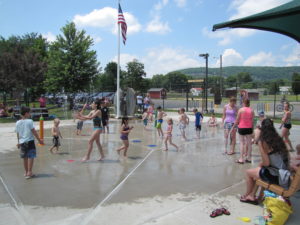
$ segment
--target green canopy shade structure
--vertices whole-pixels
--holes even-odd
[[[230,28],[248,28],[268,31],[275,32],[288,36],[294,39],[300,44],[300,0],[295,0],[263,12],[239,19],[234,20],[222,23],[216,24],[213,27],[213,31],[223,28],[229,27]]]

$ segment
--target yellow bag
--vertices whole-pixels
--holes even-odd
[[[271,218],[268,220],[267,224],[270,225],[284,225],[288,218],[291,213],[293,212],[292,207],[285,202],[279,199],[270,197],[266,197],[263,203],[268,212],[271,214]]]

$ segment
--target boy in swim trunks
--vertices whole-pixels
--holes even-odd
[[[162,129],[163,117],[167,115],[164,111],[163,113],[161,106],[158,106],[157,109],[157,123],[156,127],[158,132],[159,137],[163,137],[162,138],[164,137]]]
[[[20,114],[21,112],[21,119],[17,121],[15,130],[17,134],[18,143],[17,146],[20,150],[20,157],[23,159],[24,163],[23,162],[25,171],[24,175],[27,180],[35,175],[32,172],[33,165],[34,161],[34,158],[36,158],[36,147],[34,141],[34,137],[36,138],[41,145],[44,145],[43,140],[40,139],[34,127],[33,122],[30,115],[30,108],[26,107],[21,107]]]

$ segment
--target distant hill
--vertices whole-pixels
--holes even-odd
[[[294,72],[299,73],[300,73],[300,66],[286,67],[260,67],[240,66],[231,66],[227,67],[223,67],[223,71],[222,73],[224,77],[228,77],[228,76],[237,74],[241,72],[249,72],[254,80],[263,81],[277,79],[286,79],[291,80],[292,75]],[[205,75],[205,67],[202,67],[198,68],[191,68],[179,70],[178,71],[190,76],[197,77],[197,78],[206,76]],[[210,76],[213,75],[220,75],[220,68],[208,68],[208,73]]]

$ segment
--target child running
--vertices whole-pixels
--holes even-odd
[[[26,179],[32,178],[34,175],[32,172],[32,170],[34,162],[34,158],[36,158],[36,148],[34,140],[34,136],[36,138],[41,145],[44,145],[43,140],[40,139],[34,127],[32,119],[28,119],[31,117],[30,114],[30,108],[26,107],[21,107],[20,113],[21,115],[21,120],[17,121],[16,126],[16,130],[18,142],[17,146],[20,150],[20,156],[23,160],[23,163],[25,171],[24,175]]]
[[[60,121],[58,118],[55,118],[53,122],[53,126],[51,130],[51,131],[53,138],[53,146],[48,150],[52,153],[53,153],[53,149],[56,148],[55,155],[59,150],[60,142],[59,138],[63,138],[62,137],[59,127]]]
[[[167,115],[164,111],[163,112],[161,106],[158,106],[157,109],[157,123],[156,127],[158,132],[159,137],[163,137],[162,138],[164,137],[162,129],[163,117]]]
[[[186,142],[187,140],[185,133],[186,125],[190,124],[189,123],[189,119],[187,115],[185,114],[185,110],[186,109],[182,108],[177,112],[180,114],[179,121],[179,127],[182,137]]]
[[[142,118],[145,131],[146,129],[147,131],[148,117],[147,109],[144,109],[143,111]]]
[[[80,161],[84,162],[88,161],[90,159],[90,155],[93,149],[93,143],[96,142],[100,154],[100,158],[97,160],[100,161],[104,159],[104,154],[102,146],[100,142],[100,135],[102,131],[102,124],[101,113],[100,104],[101,104],[100,100],[96,100],[91,104],[92,110],[89,114],[85,116],[80,113],[79,114],[77,118],[83,120],[93,120],[94,130],[88,143],[88,149],[86,154],[82,160]]]
[[[169,140],[169,144],[175,147],[178,152],[178,146],[173,143],[172,140],[172,135],[173,125],[173,121],[170,117],[168,120],[167,118],[167,125],[168,123],[167,129],[165,133],[166,134],[165,137],[165,149],[163,150],[168,151],[168,142]]]
[[[130,132],[133,128],[133,126],[129,127],[128,122],[128,118],[123,116],[120,131],[121,135],[120,137],[123,143],[123,147],[122,145],[117,151],[120,156],[120,151],[123,150],[124,150],[124,157],[127,157],[127,152],[129,145],[128,136]]]
[[[201,124],[203,119],[203,115],[195,108],[194,110],[193,108],[193,111],[195,115],[195,124],[196,134],[197,138],[201,139],[200,138]]]

